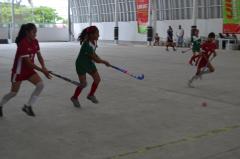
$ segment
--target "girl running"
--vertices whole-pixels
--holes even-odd
[[[202,75],[207,73],[211,73],[215,71],[215,70],[209,59],[212,54],[213,54],[213,58],[214,57],[217,55],[215,51],[215,50],[217,47],[215,41],[215,35],[213,32],[209,34],[208,37],[207,41],[206,41],[201,45],[202,51],[199,55],[200,55],[200,60],[198,62],[197,67],[197,71],[195,75],[189,80],[188,84],[191,88],[192,87],[191,85],[193,81],[199,78],[201,78]],[[208,68],[207,70],[205,69]]]
[[[2,111],[2,107],[12,98],[16,96],[18,92],[22,82],[23,81],[27,80],[36,86],[36,87],[31,96],[29,100],[24,106],[22,109],[27,115],[31,116],[35,116],[35,113],[33,111],[31,106],[33,106],[44,87],[42,80],[38,74],[38,73],[34,71],[37,70],[41,72],[49,79],[51,79],[49,72],[45,66],[44,61],[40,52],[38,41],[36,38],[37,29],[35,25],[33,23],[29,23],[27,24],[23,24],[21,27],[17,37],[15,41],[17,45],[17,51],[15,57],[14,64],[13,64],[11,80],[12,84],[10,93],[6,94],[2,99],[0,102],[0,114],[1,118],[3,115]],[[36,54],[41,65],[41,67],[38,66],[34,64],[34,58]]]
[[[192,50],[193,54],[190,60],[189,59],[189,64],[192,65],[193,65],[193,63],[194,61],[196,66],[197,64],[199,59],[199,55],[201,47],[201,38],[199,36],[199,30],[198,29],[194,30],[194,31],[192,39]]]
[[[81,106],[78,100],[78,98],[83,88],[87,87],[86,74],[87,73],[93,78],[93,82],[91,88],[91,89],[87,97],[87,99],[88,99],[94,103],[98,103],[97,99],[94,95],[98,86],[100,82],[100,77],[94,62],[99,63],[105,64],[106,66],[110,66],[109,62],[103,60],[97,55],[95,51],[97,46],[96,42],[98,39],[99,35],[99,31],[97,27],[96,26],[92,26],[85,28],[81,33],[78,39],[80,42],[81,48],[75,64],[77,73],[80,81],[81,85],[77,87],[75,91],[73,97],[72,95],[71,100],[74,106],[80,108]]]

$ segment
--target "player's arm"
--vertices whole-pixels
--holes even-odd
[[[45,67],[45,63],[40,51],[37,52],[37,57],[39,61],[39,63],[40,63],[42,68],[44,71],[44,72],[48,72],[48,74],[47,78],[49,75],[50,79],[51,77],[49,74],[51,71],[50,71]],[[44,73],[44,74],[45,74],[46,73]]]
[[[97,63],[101,63],[107,65],[105,66],[110,66],[110,63],[109,62],[102,59],[95,53],[93,53],[90,55],[93,60]]]
[[[212,52],[214,57],[218,56],[217,55],[216,51],[215,50]]]
[[[44,59],[43,58],[39,50],[37,53],[37,57],[40,64],[41,64],[42,68],[46,68],[45,65]]]
[[[30,68],[37,70],[41,72],[49,79],[51,79],[51,75],[50,75],[48,70],[41,68],[33,63],[32,63],[30,58],[28,57],[23,57],[23,62]]]
[[[43,69],[45,67],[45,63],[43,58],[39,50],[37,53],[37,56],[38,60],[42,67]]]

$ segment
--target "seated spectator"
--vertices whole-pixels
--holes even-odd
[[[236,34],[233,33],[232,35],[232,39],[236,39],[234,40],[238,41],[238,39],[236,35]]]
[[[219,33],[219,38],[225,38],[225,36],[221,33]]]
[[[156,46],[160,46],[160,36],[159,38],[158,33],[156,33],[154,39],[155,40],[153,45]]]

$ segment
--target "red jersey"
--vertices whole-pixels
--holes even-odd
[[[217,47],[216,43],[215,42],[211,42],[207,41],[205,42],[201,45],[202,53],[203,55],[202,54],[201,58],[198,63],[198,68],[206,67],[207,63],[208,65],[208,60],[207,60],[203,57],[204,54],[207,59],[209,59],[209,58],[214,51],[215,53],[215,51]]]
[[[202,51],[203,49],[203,54],[210,56],[211,54],[211,53],[215,52],[215,51],[217,47],[215,42],[211,42],[207,41],[205,42],[201,45]]]
[[[21,41],[18,45],[12,70],[12,81],[16,81],[23,80],[34,73],[35,73],[34,69],[32,68],[31,68],[24,63],[23,60],[24,57],[29,57],[32,63],[34,63],[34,59],[37,52],[40,50],[38,41],[36,39],[30,42],[27,38],[25,38],[21,40]],[[19,80],[15,80],[18,79],[20,79]]]

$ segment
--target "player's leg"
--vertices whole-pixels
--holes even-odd
[[[91,72],[90,75],[92,76],[93,80],[94,80],[92,84],[91,89],[87,97],[87,99],[91,100],[93,103],[98,103],[98,101],[94,95],[101,80],[100,76],[98,72],[99,71],[93,71],[95,72]]]
[[[206,71],[205,69],[200,72],[200,76],[203,76],[201,75],[206,74],[211,73],[215,71],[215,69],[211,63],[209,63],[208,62],[207,67]]]
[[[173,41],[171,44],[173,48],[173,51],[176,51],[175,47],[175,43]]]
[[[3,116],[2,107],[11,99],[16,96],[19,90],[21,85],[21,81],[16,81],[18,82],[12,82],[11,91],[2,97],[4,98],[1,99],[0,106],[0,117],[1,117]]]
[[[193,48],[192,52],[193,50],[193,54],[189,61],[189,64],[192,65],[194,64],[192,63],[197,61],[195,60],[197,56],[197,54],[195,50]]]
[[[38,98],[44,87],[43,81],[42,80],[38,74],[36,73],[35,73],[29,77],[28,80],[30,82],[34,85],[35,85],[35,88],[30,97],[27,103],[27,105],[26,103],[22,109],[27,115],[31,116],[35,116],[35,114],[32,109],[32,107],[36,102]]]
[[[167,39],[166,46],[166,51],[169,51],[168,46],[169,48],[169,41]]]
[[[74,94],[71,98],[71,100],[74,106],[80,108],[81,106],[79,102],[78,97],[79,97],[82,90],[83,89],[87,86],[86,75],[87,74],[80,74],[82,75],[78,75],[79,81],[80,81],[80,85],[76,88]]]
[[[199,77],[200,79],[201,68],[202,68],[200,64],[199,63],[197,70],[197,71],[193,77],[188,81],[188,86],[190,87],[194,87],[192,85],[193,81],[198,79]]]

